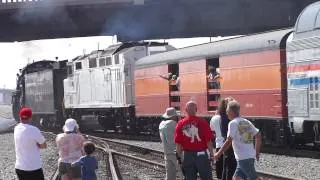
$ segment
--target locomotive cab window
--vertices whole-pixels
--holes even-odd
[[[106,59],[104,58],[100,58],[99,61],[99,67],[107,66],[106,65]]]
[[[119,54],[116,54],[114,57],[115,64],[119,64]]]
[[[92,68],[97,67],[97,63],[96,58],[92,58],[90,59],[89,60],[89,68]]]
[[[76,65],[76,70],[82,69],[82,62],[77,62]]]
[[[106,66],[112,65],[112,58],[110,57],[106,57]]]
[[[69,76],[73,74],[73,65],[68,65],[67,71],[68,75]]]

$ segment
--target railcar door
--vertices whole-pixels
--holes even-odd
[[[171,74],[168,81],[169,81],[169,106],[174,108],[179,111],[180,109],[180,86],[179,69],[179,64],[177,63],[173,64],[169,64],[168,67],[168,72]]]
[[[207,70],[207,107],[208,111],[216,111],[218,108],[218,102],[220,98],[220,81],[222,77],[220,75],[219,58],[210,58],[212,59],[207,59],[207,66],[206,64]]]

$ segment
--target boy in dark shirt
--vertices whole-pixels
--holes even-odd
[[[82,180],[97,180],[97,176],[96,175],[95,170],[98,169],[98,163],[96,159],[92,154],[95,150],[95,146],[91,141],[90,143],[89,141],[84,143],[84,150],[86,154],[86,155],[81,157],[74,165],[80,165],[81,167],[82,176]]]

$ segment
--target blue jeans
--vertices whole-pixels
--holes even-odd
[[[235,171],[234,176],[238,176],[244,179],[245,180],[256,180],[257,177],[255,167],[254,165],[255,159],[251,158],[249,159],[240,160],[238,161],[237,159],[237,166]]]
[[[209,159],[207,152],[205,151],[196,152],[184,151],[183,166],[185,172],[185,176],[186,180],[197,180],[197,173],[199,173],[201,180],[212,180],[212,171],[211,162]]]

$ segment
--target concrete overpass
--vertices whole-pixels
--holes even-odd
[[[74,37],[104,35],[118,35],[118,41],[124,41],[145,39],[166,38],[196,37],[203,36],[225,36],[252,33],[281,28],[293,26],[297,17],[303,8],[316,0],[0,0],[0,41],[5,42],[41,39]]]

